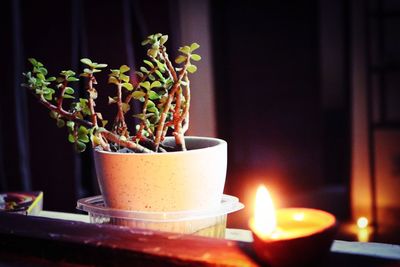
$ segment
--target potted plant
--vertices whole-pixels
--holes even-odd
[[[97,73],[102,71],[107,65],[94,62],[87,58],[80,59],[85,69],[78,76],[73,70],[63,70],[58,77],[48,76],[48,71],[41,62],[31,58],[32,70],[24,73],[25,81],[23,85],[36,97],[38,101],[50,111],[50,117],[54,119],[58,127],[68,128],[68,140],[73,143],[77,151],[81,152],[85,150],[88,143],[92,144],[98,181],[106,205],[111,208],[142,211],[166,211],[211,209],[217,207],[221,201],[225,181],[227,160],[227,145],[225,141],[213,138],[189,137],[184,136],[189,126],[190,90],[189,75],[197,71],[197,67],[192,63],[202,58],[194,52],[200,47],[197,43],[179,48],[179,54],[175,60],[176,66],[169,59],[165,45],[169,36],[159,34],[155,34],[147,37],[141,44],[148,47],[147,53],[148,59],[143,61],[144,65],[134,73],[130,73],[130,68],[125,65],[110,70],[107,83],[115,89],[115,96],[108,96],[110,108],[114,109],[116,114],[111,124],[96,110],[96,101],[98,93],[104,93],[105,88],[98,88]],[[72,85],[83,79],[86,85],[86,97],[77,97]],[[136,106],[140,106],[139,110],[134,110]]]

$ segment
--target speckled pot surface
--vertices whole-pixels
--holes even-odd
[[[117,153],[94,150],[94,157],[97,176],[101,191],[107,206],[111,208],[144,211],[168,211],[210,209],[218,207],[221,201],[226,177],[227,157],[227,143],[221,139],[201,137],[185,137],[188,151],[182,152],[156,153],[151,154]],[[173,142],[173,138],[168,138],[165,142]]]

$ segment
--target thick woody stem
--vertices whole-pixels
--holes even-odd
[[[190,82],[188,78],[187,73],[184,78],[186,85],[184,93],[185,101],[185,105],[181,116],[179,120],[180,120],[180,124],[182,125],[182,134],[183,134],[188,130],[189,124],[189,111],[191,98],[190,89]]]
[[[124,140],[120,138],[120,136],[106,130],[105,130],[100,133],[105,139],[106,139],[120,146],[122,146],[133,150],[134,151],[138,153],[153,153],[153,151],[142,146],[141,145],[134,142],[128,140]]]
[[[57,101],[57,105],[58,109],[62,109],[63,100],[64,98],[64,94],[68,83],[69,82],[65,79],[61,88],[61,89],[58,100]]]
[[[189,55],[185,62],[185,64],[173,86],[163,107],[163,111],[161,114],[158,126],[156,132],[155,143],[156,147],[158,147],[162,139],[162,135],[164,131],[164,126],[167,116],[168,112],[170,108],[175,95],[180,86],[180,82],[184,76],[187,70],[188,64],[190,61],[190,55]]]
[[[176,97],[175,110],[173,116],[174,131],[173,134],[175,138],[175,141],[176,145],[180,150],[185,151],[186,149],[183,135],[182,130],[182,124],[180,119],[181,101],[182,88],[180,86],[179,88],[176,92]]]
[[[98,126],[97,119],[97,115],[94,109],[95,105],[94,99],[91,96],[90,92],[94,91],[93,84],[95,84],[97,83],[95,78],[93,74],[89,74],[89,79],[88,83],[87,90],[89,94],[88,105],[89,111],[90,109],[90,114],[91,120],[93,124],[95,127]]]
[[[162,55],[164,59],[170,74],[175,82],[179,81],[178,80],[178,77],[174,68],[170,60],[169,59],[168,55],[165,50],[165,47],[161,47],[160,50]]]
[[[71,113],[59,107],[52,104],[45,99],[44,98],[43,96],[39,96],[32,92],[32,93],[38,100],[38,101],[48,109],[57,113],[62,117],[75,122],[88,128],[94,127],[93,126],[93,124],[91,122],[78,118],[75,113]]]
[[[118,128],[120,128],[119,131],[122,134],[120,135],[125,135],[126,133],[127,128],[124,115],[122,103],[122,87],[121,83],[118,83],[117,88],[117,97],[118,97],[117,101],[118,111],[116,119],[117,125]],[[120,127],[118,124],[121,124]]]

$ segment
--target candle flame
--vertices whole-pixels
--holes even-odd
[[[365,217],[360,217],[359,219],[358,217],[357,224],[358,228],[363,229],[367,227],[369,223],[368,219]]]
[[[261,185],[257,189],[255,205],[254,222],[254,228],[262,237],[266,237],[271,236],[276,227],[276,216],[274,206],[270,195],[266,187]]]

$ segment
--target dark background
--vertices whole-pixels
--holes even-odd
[[[220,1],[209,1],[209,15],[212,45],[217,129],[217,136],[229,142],[229,166],[225,193],[238,196],[246,204],[250,203],[257,185],[262,182],[267,184],[280,206],[298,206],[321,207],[334,213],[342,219],[349,219],[350,211],[349,191],[351,158],[351,61],[351,26],[354,10],[361,1],[332,1],[318,0],[296,1],[263,1],[257,4],[250,1]],[[104,1],[85,0],[55,1],[17,1],[5,0],[0,10],[1,57],[0,114],[0,191],[44,190],[46,210],[74,211],[77,198],[98,194],[90,150],[78,156],[66,139],[66,130],[58,129],[42,107],[20,87],[22,73],[28,66],[25,58],[34,57],[44,63],[54,75],[63,68],[79,69],[79,58],[86,57],[115,66],[123,64],[134,65],[145,55],[140,43],[145,36],[158,32],[168,34],[170,51],[179,47],[181,36],[178,9],[179,1],[130,1],[126,0]],[[366,1],[359,7],[368,15],[377,5],[397,14],[395,1]],[[232,218],[232,226],[247,228],[248,209]],[[395,37],[391,43],[398,43],[398,33],[393,30],[384,33]],[[390,47],[386,50],[393,54],[398,50]]]

